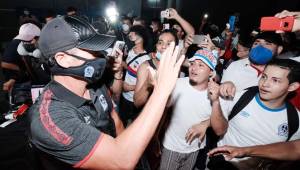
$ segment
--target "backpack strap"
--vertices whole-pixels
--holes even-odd
[[[289,141],[290,139],[298,129],[299,127],[299,118],[298,113],[296,109],[291,103],[287,102],[286,104],[287,110],[288,127],[288,136],[286,141]]]
[[[148,60],[149,65],[155,70],[157,70],[157,68],[154,63],[152,59]]]
[[[232,110],[231,111],[231,112],[228,117],[228,121],[229,121],[235,116],[245,107],[246,107],[258,92],[258,86],[255,86],[247,88],[247,91],[242,95],[234,106]]]
[[[127,66],[128,66],[133,62],[140,57],[141,57],[147,54],[148,53],[141,53],[139,54],[133,58],[133,59],[128,62]]]

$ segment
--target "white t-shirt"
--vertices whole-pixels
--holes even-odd
[[[287,140],[288,134],[288,130],[287,111],[286,107],[281,108],[277,109],[271,109],[264,105],[261,101],[258,93],[246,107],[233,118],[229,121],[229,125],[226,133],[218,143],[218,146],[229,145],[242,147],[246,146],[261,145],[273,143],[278,142],[283,142]],[[233,159],[232,162],[240,168],[245,169],[249,169],[254,166],[255,166],[257,159],[249,158],[242,159]],[[234,99],[234,101],[227,101],[221,100],[221,107],[225,118],[227,118],[234,105],[238,99],[241,94],[238,94],[237,98]],[[290,140],[300,139],[300,132],[298,128],[298,131],[292,136]],[[300,118],[300,115],[298,110],[298,114]]]
[[[183,153],[190,153],[196,151],[205,146],[205,140],[200,144],[199,138],[194,139],[190,146],[185,140],[185,136],[189,128],[194,125],[210,118],[211,112],[211,107],[210,102],[207,96],[207,90],[201,91],[197,90],[190,85],[188,76],[184,78],[179,78],[176,83],[175,89],[173,91],[171,95],[171,102],[173,111],[171,117],[170,123],[166,131],[165,136],[163,142],[163,146],[168,149],[176,152]]]
[[[125,82],[130,85],[136,85],[137,77],[137,71],[140,65],[145,61],[150,59],[149,55],[147,54],[136,59],[128,66],[127,67],[127,71],[125,77]],[[134,91],[130,91],[126,92],[123,92],[123,97],[129,101],[133,102]],[[127,57],[126,62],[127,64],[134,58],[139,54],[135,54],[133,50],[130,50]],[[145,53],[146,53],[146,51],[142,52]]]
[[[236,91],[239,92],[249,87],[256,86],[258,85],[258,82],[260,78],[260,75],[258,75],[258,71],[251,66],[248,58],[244,58],[246,59],[242,59],[232,62],[228,67],[228,68],[223,71],[223,74],[221,82],[223,83],[227,81],[231,81],[236,87]]]

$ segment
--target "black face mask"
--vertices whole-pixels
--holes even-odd
[[[51,72],[55,75],[64,75],[76,77],[83,79],[89,83],[94,83],[100,80],[105,69],[106,63],[106,59],[102,58],[91,59],[87,59],[76,55],[66,53],[69,55],[80,60],[85,61],[85,63],[79,66],[66,68],[62,67],[55,61],[55,63],[51,68]]]
[[[24,41],[23,46],[27,52],[33,52],[36,48],[34,44],[30,43],[25,43]]]

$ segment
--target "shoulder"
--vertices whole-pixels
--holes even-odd
[[[243,66],[247,64],[249,64],[249,59],[247,58],[243,59],[242,59],[235,61],[234,61],[229,65],[227,69],[236,68],[238,66]]]
[[[145,61],[140,65],[139,70],[143,70],[147,69],[148,66],[150,66],[149,63],[149,61],[147,60]]]
[[[9,55],[13,55],[17,54],[17,48],[19,44],[21,41],[22,40],[14,39],[9,43],[8,43],[5,49],[4,53],[4,57]]]

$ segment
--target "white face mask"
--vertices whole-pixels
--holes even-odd
[[[123,32],[128,32],[130,28],[129,29],[129,25],[125,24],[122,24],[122,28]]]
[[[156,57],[159,61],[161,58],[162,54],[161,53],[157,51],[156,53]]]
[[[21,42],[20,42],[17,49],[18,54],[22,56],[31,56],[36,58],[40,58],[42,54],[41,53],[39,49],[36,49],[31,52],[28,52],[25,48],[23,44],[25,43]]]

